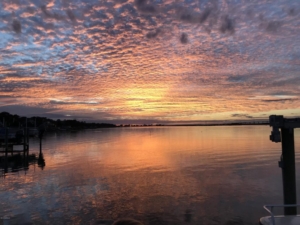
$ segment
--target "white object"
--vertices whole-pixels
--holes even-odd
[[[300,215],[291,215],[285,216],[281,215],[279,216],[275,216],[273,212],[273,208],[278,208],[278,207],[282,208],[291,207],[299,207],[300,205],[296,205],[265,205],[264,207],[270,214],[270,216],[262,217],[259,222],[260,222],[260,225],[299,225],[300,223]]]

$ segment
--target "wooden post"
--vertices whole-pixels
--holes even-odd
[[[29,133],[27,119],[26,117],[26,150],[28,155],[29,147]]]
[[[8,130],[6,126],[6,123],[5,126],[5,156],[7,160],[8,152]]]
[[[25,154],[26,142],[26,128],[23,128],[23,133],[24,131],[23,138],[23,151]]]
[[[39,133],[40,145],[40,154],[42,154],[42,140],[45,129],[44,131],[44,127],[40,127],[39,129]]]
[[[8,131],[5,123],[5,119],[3,119],[3,121],[5,129],[5,173],[9,172],[8,171]]]
[[[29,154],[29,131],[27,127],[27,133],[26,131],[27,139],[26,146],[27,158]]]
[[[295,160],[294,137],[294,129],[292,128],[281,128],[282,148],[282,170],[283,184],[284,200],[284,204],[297,204],[296,189],[296,183]],[[286,207],[284,210],[284,214],[287,215],[296,215],[297,213],[297,207]]]
[[[40,150],[39,154],[42,154],[42,136],[40,136]]]

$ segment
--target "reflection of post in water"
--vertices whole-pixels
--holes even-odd
[[[43,126],[42,124],[39,128],[39,133],[40,147],[38,161],[38,165],[42,170],[45,166],[45,162],[42,151],[42,140],[45,130],[44,124]]]
[[[38,165],[42,170],[45,166],[45,160],[42,153],[40,153],[38,159]]]
[[[36,154],[34,154],[24,155],[23,153],[19,152],[18,154],[10,155],[9,154],[6,158],[5,155],[0,156],[0,171],[4,171],[3,172],[4,175],[9,172],[13,172],[26,171],[28,170],[30,165],[33,165],[38,164],[38,167],[42,169],[45,167],[45,160],[43,156],[43,154],[39,154],[38,158]]]

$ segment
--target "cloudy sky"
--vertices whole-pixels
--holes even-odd
[[[55,118],[74,118],[82,120],[117,121],[180,121],[233,120],[266,118],[271,114],[282,114],[286,116],[300,116],[300,0],[115,0],[0,0],[0,110],[21,115],[33,116],[37,115]]]

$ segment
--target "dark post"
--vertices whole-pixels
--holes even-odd
[[[26,152],[27,156],[26,154],[27,158],[29,154],[29,130],[27,127],[27,134],[26,132],[27,138],[25,139],[27,139],[26,143],[27,141],[26,145],[26,149],[27,153]]]
[[[29,129],[27,123],[27,117],[26,119],[26,147],[27,155],[28,157],[29,149]]]
[[[25,156],[26,142],[26,128],[23,129],[24,134],[23,139],[23,150]]]
[[[8,154],[8,130],[5,124],[5,156],[7,160]]]
[[[24,127],[23,130],[23,166],[26,167],[26,156],[25,158],[26,154],[26,127]]]
[[[294,137],[294,129],[292,128],[281,128],[282,146],[282,170],[283,184],[284,200],[284,204],[297,204],[296,191],[296,183],[295,160]],[[296,215],[297,213],[297,207],[286,207],[284,210],[284,214],[287,215]]]
[[[40,137],[40,155],[42,152],[42,137]]]
[[[9,172],[8,171],[8,130],[4,121],[5,133],[5,173]]]
[[[40,147],[40,154],[42,154],[42,141],[43,135],[45,130],[42,128],[40,128],[39,131]]]

